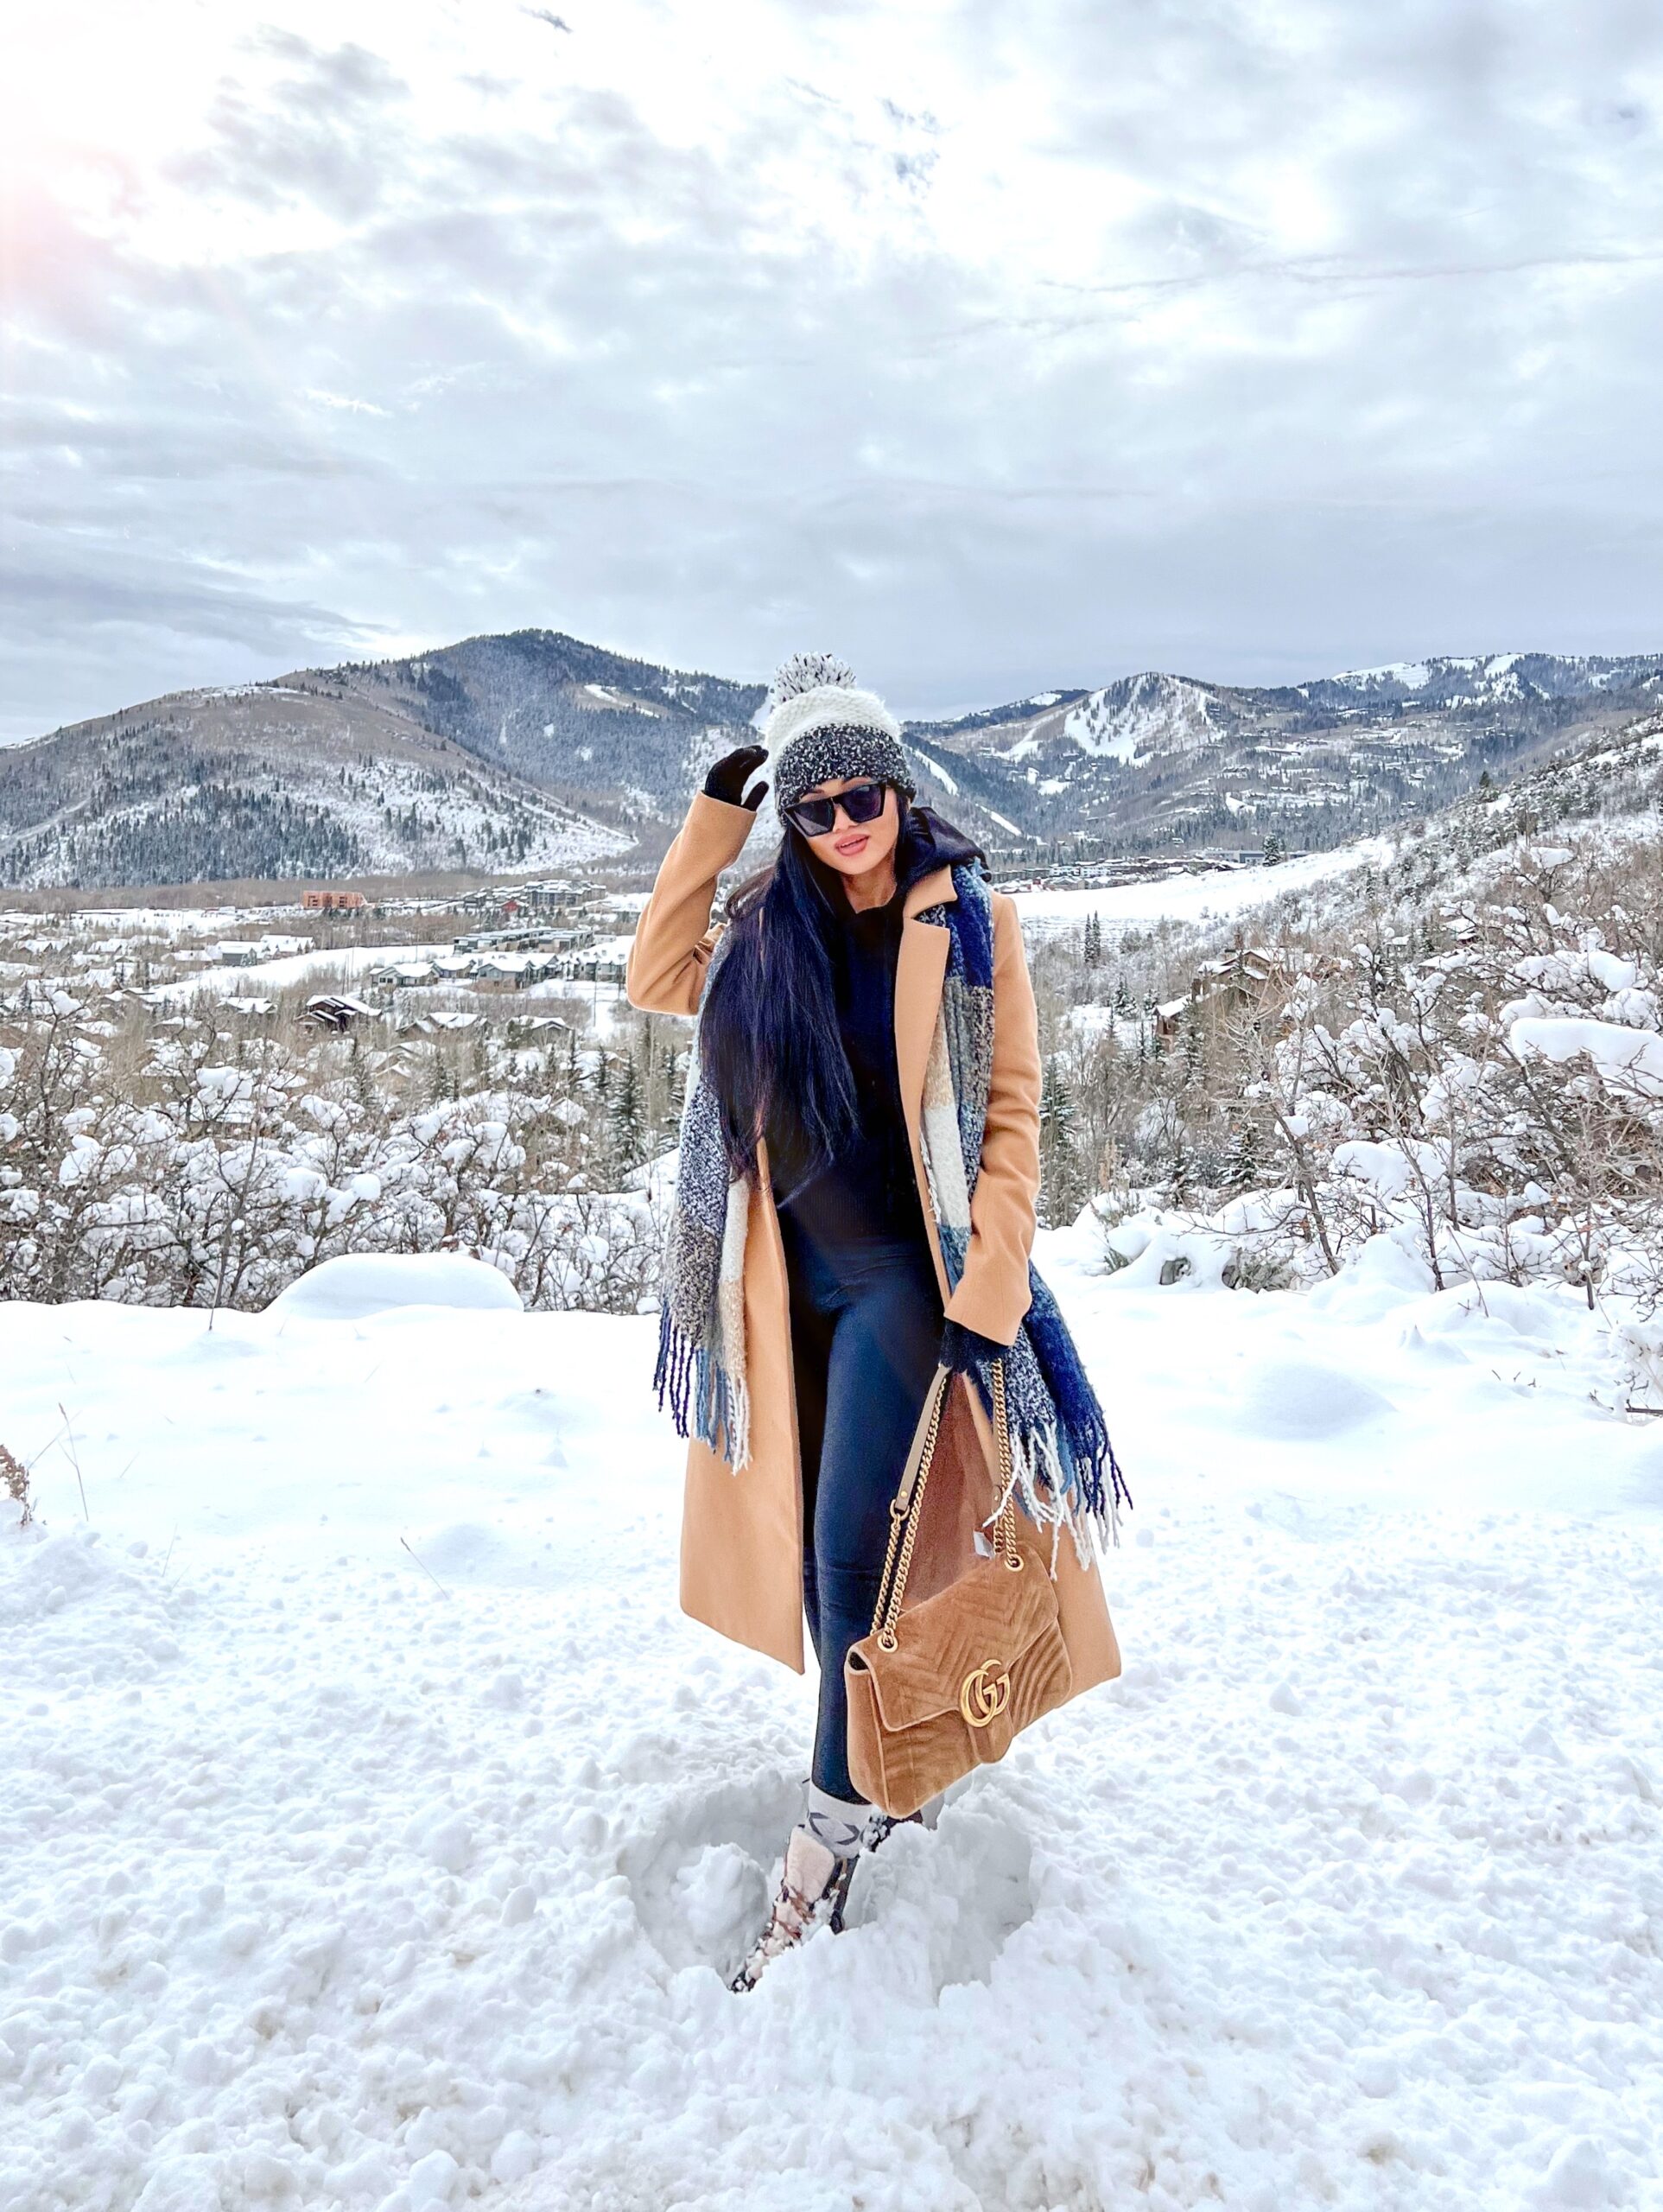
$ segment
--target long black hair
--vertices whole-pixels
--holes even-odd
[[[847,902],[841,874],[815,856],[807,841],[788,826],[773,861],[738,887],[728,900],[724,955],[707,988],[700,1018],[701,1073],[719,1106],[725,1150],[733,1174],[748,1173],[773,1109],[788,1110],[806,1171],[828,1165],[857,1132],[856,1097],[835,1003],[830,935]],[[985,858],[981,848],[929,809],[915,805],[897,791],[900,821],[893,861],[900,892],[936,868]]]

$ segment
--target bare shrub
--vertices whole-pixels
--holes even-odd
[[[0,1444],[0,1493],[21,1507],[21,1525],[29,1526],[34,1516],[29,1471],[5,1446]]]

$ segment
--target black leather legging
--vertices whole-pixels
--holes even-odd
[[[923,1238],[871,1237],[830,1245],[811,1243],[793,1225],[788,1208],[781,1216],[791,1303],[792,1345],[803,1466],[804,1528],[804,1606],[821,1675],[812,1775],[818,1787],[846,1801],[858,1796],[848,1771],[844,1663],[849,1645],[869,1631],[888,1538],[888,1510],[936,1363],[943,1317],[931,1258]]]

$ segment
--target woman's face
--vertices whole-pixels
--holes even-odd
[[[870,822],[853,824],[841,809],[837,811],[832,830],[823,835],[805,839],[809,849],[820,861],[846,876],[857,876],[881,865],[892,855],[900,829],[898,795],[893,786],[885,786],[883,811]],[[805,798],[834,798],[855,785],[876,780],[871,777],[856,777],[826,779],[802,795]]]

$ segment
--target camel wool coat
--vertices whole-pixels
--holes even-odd
[[[803,1672],[803,1501],[786,1267],[764,1145],[760,1146],[746,1244],[744,1295],[747,1375],[752,1397],[750,1459],[737,1471],[698,1439],[689,1446],[681,1558],[681,1600],[684,1611],[732,1639]],[[994,1048],[980,1175],[972,1201],[970,1243],[961,1281],[950,1298],[926,1186],[918,1131],[928,1059],[949,946],[947,928],[918,918],[921,910],[956,898],[948,867],[924,875],[906,893],[895,986],[895,1033],[901,1096],[930,1248],[947,1316],[991,1340],[1012,1343],[1029,1304],[1028,1263],[1035,1223],[1041,1076],[1034,1003],[1016,909],[1008,897],[994,893]],[[737,860],[756,818],[747,809],[699,793],[665,855],[632,942],[625,979],[629,1002],[642,1010],[689,1017],[696,1012],[715,938],[710,918],[719,875]],[[921,1540],[907,1596],[915,1602],[953,1576],[974,1527],[992,1510],[997,1452],[992,1425],[975,1392],[956,1377],[928,1485],[936,1533]],[[1082,1567],[1066,1536],[1057,1548],[1055,1582],[1076,1694],[1120,1672],[1120,1656],[1095,1563]],[[955,1537],[940,1523],[944,1512],[957,1522]]]

